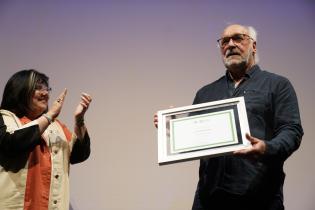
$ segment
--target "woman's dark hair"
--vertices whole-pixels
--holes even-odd
[[[26,115],[30,109],[30,102],[33,94],[35,90],[36,85],[42,84],[48,87],[48,83],[49,79],[46,75],[37,71],[33,69],[29,69],[27,70],[22,70],[14,74],[8,81],[5,87],[3,94],[1,105],[1,109],[9,110],[14,113],[19,117],[22,117]]]

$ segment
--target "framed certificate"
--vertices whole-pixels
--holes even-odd
[[[201,158],[207,156],[216,156],[229,154],[236,150],[251,146],[250,142],[246,139],[245,134],[250,134],[247,117],[244,98],[242,97],[228,99],[193,105],[158,111],[158,163],[161,165]]]

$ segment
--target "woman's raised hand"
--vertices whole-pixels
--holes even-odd
[[[51,107],[50,108],[47,113],[53,120],[60,114],[67,92],[67,89],[64,89],[61,93],[53,103]]]

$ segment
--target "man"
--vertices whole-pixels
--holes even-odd
[[[216,81],[200,89],[195,96],[194,104],[235,97],[244,96],[245,100],[251,135],[247,134],[247,138],[251,143],[253,147],[234,152],[234,155],[211,158],[204,158],[200,160],[199,179],[192,210],[283,210],[283,186],[285,175],[283,171],[283,165],[285,160],[299,147],[303,133],[300,120],[297,98],[294,89],[288,80],[281,76],[261,70],[256,63],[256,31],[251,27],[236,25],[229,25],[223,32],[221,37],[218,41],[224,64],[227,70],[225,75]]]

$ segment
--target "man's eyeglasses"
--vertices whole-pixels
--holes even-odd
[[[235,44],[239,44],[243,42],[243,41],[247,39],[250,39],[255,40],[248,35],[246,34],[234,34],[233,36],[225,37],[218,39],[217,41],[219,45],[219,47],[223,48],[227,46],[231,39],[232,39],[233,43]]]

